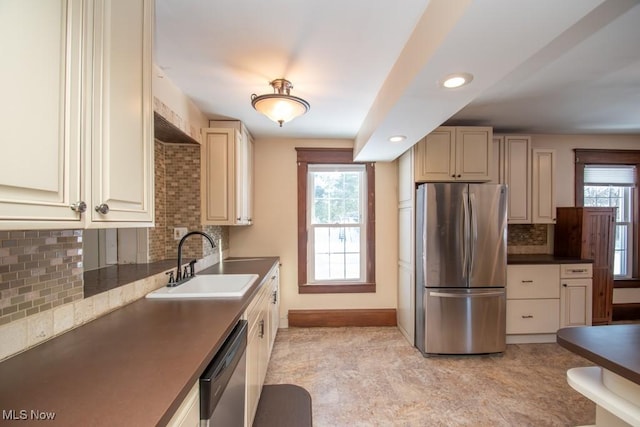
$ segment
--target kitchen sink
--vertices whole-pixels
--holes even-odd
[[[185,282],[175,287],[164,287],[156,290],[146,295],[146,298],[157,299],[187,299],[210,298],[227,298],[242,297],[258,278],[258,274],[214,274],[210,275],[202,275],[196,276]]]

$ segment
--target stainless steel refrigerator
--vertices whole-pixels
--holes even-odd
[[[505,185],[450,183],[426,183],[418,186],[416,201],[416,346],[426,356],[434,354],[478,354],[503,352],[505,348],[506,322],[506,237],[507,227],[506,204],[507,189]]]

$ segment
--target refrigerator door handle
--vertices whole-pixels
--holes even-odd
[[[476,203],[475,194],[470,192],[469,196],[471,233],[470,240],[470,251],[469,274],[471,277],[471,273],[474,269],[475,256],[474,249],[476,248],[478,236],[478,229],[477,218],[475,214]]]
[[[470,273],[469,264],[469,244],[468,244],[470,236],[469,223],[470,212],[469,211],[469,194],[465,191],[463,194],[463,216],[462,220],[463,228],[463,234],[462,238],[463,242],[462,247],[463,269],[463,277],[467,277]]]
[[[503,296],[505,295],[504,291],[500,292],[495,291],[491,292],[473,293],[455,293],[441,292],[431,291],[428,296],[447,298],[467,298],[490,297]]]

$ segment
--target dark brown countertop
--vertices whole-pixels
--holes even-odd
[[[235,273],[255,273],[261,276],[244,297],[237,299],[186,300],[179,301],[142,299],[95,320],[0,363],[0,410],[35,410],[55,413],[55,420],[46,425],[83,426],[149,426],[167,423],[194,383],[204,370],[265,280],[267,273],[279,261],[276,256],[239,262],[229,259],[198,274]],[[0,424],[12,422],[0,418]]]
[[[640,385],[640,324],[627,324],[621,325],[589,326],[585,327],[563,328],[557,332],[557,341],[559,345],[635,383]]]
[[[560,257],[549,254],[516,254],[514,255],[508,255],[507,260],[507,264],[511,265],[526,264],[569,264],[588,263],[592,263],[593,260],[568,257]]]
[[[95,295],[115,288],[156,274],[176,267],[177,260],[166,260],[143,264],[126,264],[114,265],[94,270],[83,272],[84,287],[84,297],[87,298]]]

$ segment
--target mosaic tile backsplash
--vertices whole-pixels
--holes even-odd
[[[83,299],[82,258],[82,230],[32,230],[30,231],[0,231],[0,325],[4,324],[51,309],[60,305]]]
[[[553,249],[549,236],[550,225],[544,224],[509,224],[508,229],[507,246],[509,254],[537,254],[552,253]]]

